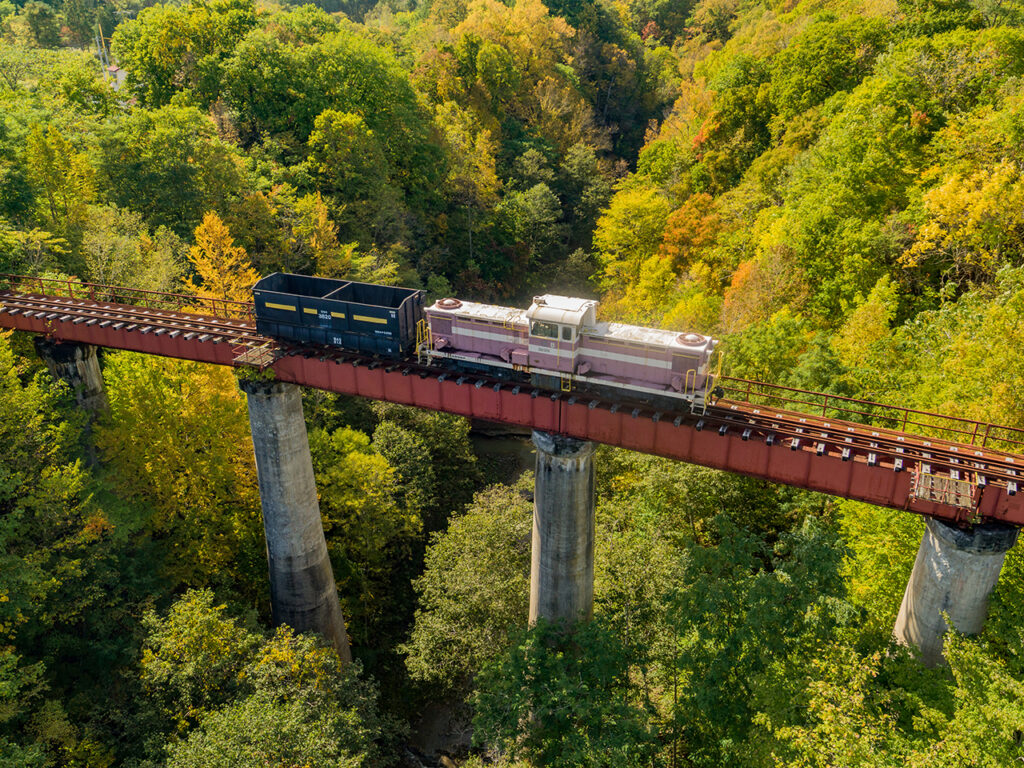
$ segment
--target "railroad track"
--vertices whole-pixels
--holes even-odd
[[[990,483],[1004,486],[1009,496],[1017,493],[1023,459],[995,450],[904,433],[894,430],[738,401],[721,400],[702,414],[657,411],[642,403],[595,400],[584,394],[550,391],[480,375],[459,374],[411,361],[386,361],[333,348],[317,348],[282,345],[257,333],[252,321],[106,302],[0,290],[0,313],[53,323],[65,323],[217,344],[228,343],[242,350],[259,350],[270,362],[277,355],[298,355],[393,372],[452,381],[472,386],[511,390],[617,412],[631,413],[634,417],[666,422],[741,436],[741,440],[758,440],[781,450],[804,451],[901,471],[908,470],[947,474],[952,479],[984,486]],[[236,357],[234,365],[252,364],[242,355]]]
[[[883,428],[812,416],[796,412],[753,406],[747,403],[721,400],[702,417],[713,427],[733,429],[744,439],[760,438],[770,445],[778,443],[792,450],[811,448],[817,455],[836,454],[845,462],[860,455],[872,466],[878,466],[887,460],[897,472],[917,465],[926,472],[947,471],[953,479],[966,479],[968,473],[977,477],[981,486],[993,481],[1005,484],[1010,495],[1016,494],[1024,465],[1019,458],[1007,453],[897,432]]]
[[[170,338],[182,337],[187,340],[208,341],[212,343],[230,343],[241,346],[263,346],[272,340],[257,334],[254,323],[239,319],[218,318],[206,315],[68,298],[0,291],[0,311],[9,315],[40,319],[49,322],[58,321],[128,331],[136,331],[143,334],[166,335]]]

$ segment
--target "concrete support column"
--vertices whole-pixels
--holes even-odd
[[[269,568],[272,616],[275,624],[287,624],[298,631],[317,631],[331,643],[344,661],[351,661],[351,653],[323,530],[299,386],[281,382],[247,381],[240,385],[246,394],[258,476]]]
[[[943,638],[948,629],[942,614],[947,613],[954,629],[964,634],[978,634],[984,626],[989,596],[997,582],[1006,553],[1017,540],[1018,529],[999,523],[988,523],[964,530],[934,518],[927,518],[927,525],[903,599],[893,633],[899,642],[919,648],[925,665],[934,666],[943,663]]]
[[[534,430],[531,438],[536,448],[536,468],[531,563],[530,623],[540,620],[571,622],[591,618],[593,607],[594,553],[594,443]]]
[[[92,415],[109,408],[95,346],[71,342],[61,342],[41,336],[35,336],[35,349],[46,364],[52,376],[67,383],[80,407]]]

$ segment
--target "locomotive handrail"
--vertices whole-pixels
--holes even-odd
[[[59,278],[0,273],[0,285],[7,285],[11,291],[28,294],[37,291],[42,295],[84,300],[140,306],[147,308],[206,314],[223,319],[254,321],[254,303],[211,297],[200,297],[192,294],[164,292],[145,289],[86,282],[73,277]]]

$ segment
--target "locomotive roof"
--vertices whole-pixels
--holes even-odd
[[[674,345],[697,351],[704,351],[710,343],[712,348],[716,342],[709,337],[700,334],[679,332],[618,323],[599,323],[595,329],[587,329],[591,335],[624,341],[661,346],[669,346]]]
[[[557,295],[546,294],[534,298],[533,303],[527,312],[527,317],[531,320],[559,323],[577,327],[581,327],[589,318],[593,323],[597,301]]]
[[[523,325],[527,324],[526,310],[519,309],[503,306],[460,300],[460,305],[453,308],[448,308],[440,306],[436,303],[428,309],[457,316],[463,316]]]

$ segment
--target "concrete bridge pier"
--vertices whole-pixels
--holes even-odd
[[[594,552],[594,443],[535,430],[531,438],[536,448],[536,468],[531,563],[530,623],[540,620],[570,623],[591,617],[593,608]]]
[[[91,345],[73,342],[61,342],[42,336],[36,336],[34,342],[37,353],[45,363],[52,376],[67,383],[80,407],[89,413],[91,417],[108,408],[108,403],[97,355],[97,348]]]
[[[924,665],[932,667],[943,663],[943,638],[948,629],[942,614],[947,613],[954,629],[964,634],[977,634],[982,630],[987,613],[988,599],[997,582],[1006,553],[1017,541],[1018,529],[1001,523],[987,523],[964,530],[935,518],[927,518],[927,525],[903,599],[893,633],[900,643],[920,649]]]
[[[85,457],[88,464],[95,465],[98,459],[91,437],[93,423],[99,414],[108,410],[109,404],[95,346],[76,342],[61,342],[38,334],[34,339],[35,349],[53,377],[66,383],[71,391],[79,408],[87,414],[87,420],[83,427]]]
[[[317,631],[330,642],[344,662],[351,661],[351,652],[324,536],[299,386],[275,381],[244,381],[239,385],[246,394],[259,484],[269,569],[272,617],[275,624],[287,624],[298,631]]]

